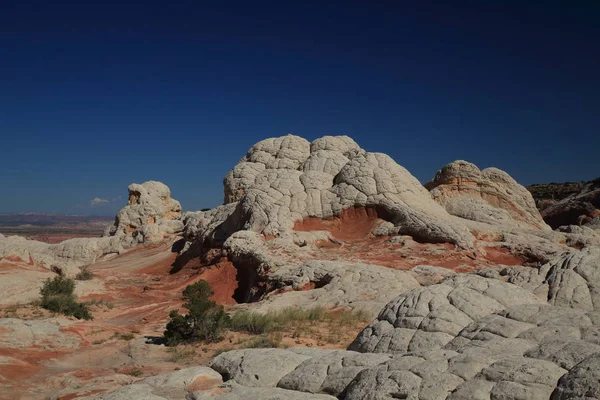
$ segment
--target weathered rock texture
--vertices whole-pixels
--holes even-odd
[[[159,182],[150,181],[143,184],[132,184],[129,188],[129,203],[118,213],[113,226],[107,228],[104,236],[100,238],[92,238],[70,239],[57,244],[51,244],[30,240],[17,236],[5,237],[0,234],[0,258],[9,261],[16,261],[39,265],[67,275],[74,275],[80,266],[92,263],[101,257],[110,254],[119,254],[137,244],[144,243],[156,243],[182,230],[181,209],[179,202],[171,198],[169,187]]]
[[[267,285],[271,286],[268,290],[278,294],[266,298],[257,308],[258,312],[272,311],[294,306],[304,308],[310,308],[316,304],[332,309],[345,309],[350,308],[356,311],[364,311],[372,315],[376,314],[396,293],[401,293],[420,286],[413,276],[407,272],[395,270],[377,265],[359,264],[331,261],[309,261],[299,265],[285,265],[268,274]]]
[[[182,369],[173,373],[146,378],[140,382],[125,386],[120,389],[92,397],[96,400],[153,400],[184,399],[192,393],[198,391],[209,390],[222,384],[222,378],[217,372],[212,369],[205,367],[192,367],[190,368]]]
[[[165,235],[171,235],[182,230],[181,214],[181,206],[179,202],[171,198],[170,189],[161,182],[149,181],[142,184],[131,184],[128,189],[129,194],[128,205],[120,210],[115,219],[115,223],[105,231],[104,236],[112,236],[123,237],[139,243],[161,242]]]
[[[341,399],[559,399],[590,399],[599,397],[598,373],[600,348],[600,314],[597,287],[600,283],[600,248],[569,252],[539,268],[516,266],[502,270],[479,271],[477,275],[455,275],[436,285],[412,290],[391,301],[378,316],[356,339],[348,351],[297,349],[246,350],[223,353],[213,360],[211,366],[229,380],[231,385],[270,388],[276,387],[306,393],[326,393]]]
[[[465,161],[459,160],[445,166],[437,172],[433,180],[425,186],[431,191],[432,197],[446,209],[449,213],[466,219],[493,224],[511,225],[523,228],[546,230],[550,229],[543,220],[529,191],[518,183],[505,172],[495,168],[488,168],[481,170],[475,165]]]
[[[228,217],[234,220],[237,229],[250,230],[268,235],[276,235],[292,230],[296,222],[308,217],[327,218],[339,214],[342,210],[354,207],[373,207],[382,218],[392,223],[390,232],[406,234],[428,242],[449,242],[465,248],[472,247],[473,239],[467,229],[459,223],[451,223],[448,213],[432,200],[426,189],[406,170],[385,154],[365,152],[348,136],[327,136],[316,140],[311,143],[300,137],[289,135],[284,137],[267,139],[255,144],[246,155],[227,175],[224,181],[225,191],[225,204],[237,202],[236,210]]]
[[[496,266],[543,263],[570,249],[600,244],[600,236],[581,230],[554,232],[544,223],[529,192],[506,173],[495,168],[480,169],[464,161],[456,161],[441,169],[426,189],[407,171],[385,154],[366,152],[347,136],[326,136],[311,142],[295,135],[264,140],[254,145],[224,179],[224,204],[212,210],[186,213],[183,217],[185,246],[177,263],[182,265],[194,258],[200,258],[205,265],[224,259],[240,271],[235,301],[240,302],[264,301],[258,307],[260,311],[292,305],[317,304],[329,307],[366,308],[373,312],[392,297],[388,294],[415,288],[415,280],[380,267],[407,270],[425,264],[463,272]],[[412,274],[418,281],[429,284],[439,281],[444,274],[420,273],[418,268]]]

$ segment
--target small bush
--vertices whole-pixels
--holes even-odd
[[[84,266],[80,268],[80,271],[75,277],[76,280],[84,281],[93,279],[94,276],[92,272],[90,271],[88,266]]]
[[[137,368],[133,368],[129,370],[124,372],[125,374],[136,377],[143,375],[143,371],[141,369]]]
[[[40,292],[41,296],[41,300],[40,304],[42,308],[68,316],[73,316],[76,318],[89,320],[94,319],[87,304],[77,302],[74,294],[75,282],[72,280],[59,275],[52,279],[46,280]]]
[[[129,341],[134,339],[135,337],[136,336],[132,333],[125,333],[115,332],[112,337],[120,340]]]
[[[46,280],[40,292],[42,297],[45,297],[53,295],[62,295],[73,296],[74,294],[75,282],[71,279],[59,275],[50,280],[50,278]]]
[[[229,317],[224,311],[222,306],[217,306],[215,302],[208,299],[214,293],[209,285],[204,279],[194,284],[187,286],[183,293],[184,297],[187,301],[183,306],[189,310],[186,315],[179,314],[175,309],[170,314],[171,321],[167,325],[164,334],[167,344],[171,346],[183,343],[188,343],[203,340],[214,342],[219,341],[221,337],[222,330],[228,326],[229,322]]]

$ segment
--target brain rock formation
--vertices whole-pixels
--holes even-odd
[[[445,208],[449,213],[466,219],[493,224],[513,225],[518,227],[542,230],[550,230],[542,218],[538,210],[531,194],[527,189],[519,184],[505,172],[495,168],[488,168],[481,170],[476,166],[468,162],[459,160],[445,166],[437,172],[433,180],[426,184],[433,198]]]
[[[348,136],[326,136],[311,142],[297,136],[289,135],[284,137],[267,139],[255,144],[225,178],[225,204],[238,203],[231,216],[237,229],[247,229],[269,235],[276,235],[292,229],[295,223],[307,217],[328,218],[339,214],[342,210],[354,207],[373,207],[379,216],[391,223],[387,233],[407,234],[429,242],[449,242],[465,248],[472,248],[473,238],[465,226],[451,221],[447,212],[432,200],[426,189],[406,170],[385,154],[365,152]]]

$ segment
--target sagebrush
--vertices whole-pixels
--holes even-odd
[[[78,319],[82,319],[91,320],[93,317],[87,304],[77,302],[74,294],[75,282],[71,279],[59,275],[51,279],[47,279],[44,283],[40,291],[41,297],[40,306],[50,311],[56,312],[68,316],[72,316]]]

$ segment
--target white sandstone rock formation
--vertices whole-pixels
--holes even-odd
[[[267,235],[277,235],[293,229],[295,223],[307,217],[327,218],[338,215],[342,210],[355,207],[374,207],[379,215],[393,224],[389,232],[407,234],[424,241],[435,242],[449,242],[465,248],[472,248],[473,239],[466,227],[451,220],[447,212],[432,200],[426,189],[406,170],[385,154],[365,152],[348,136],[326,136],[311,142],[297,136],[289,135],[284,137],[267,139],[255,144],[224,179],[225,195],[225,204],[238,203],[229,219],[236,222],[229,225],[235,230],[250,230]]]
[[[357,338],[347,351],[307,349],[236,350],[220,355],[210,364],[241,394],[244,387],[281,388],[304,394],[325,393],[348,400],[403,398],[415,400],[436,399],[590,399],[599,397],[600,312],[596,290],[600,283],[600,259],[597,247],[565,254],[540,268],[510,267],[494,276],[494,270],[479,272],[487,277],[470,274],[453,276],[438,284],[408,292],[387,304],[379,315]],[[207,398],[222,399],[243,397],[227,397],[214,394]]]
[[[445,208],[449,213],[466,219],[493,224],[506,225],[539,230],[548,230],[552,229],[543,221],[530,192],[505,172],[496,168],[488,168],[481,170],[473,164],[466,161],[458,160],[445,166],[437,172],[433,180],[426,184],[433,198]]]
[[[195,391],[217,387],[222,384],[222,376],[211,368],[198,366],[179,370],[170,374],[166,374],[150,377],[136,383],[125,386],[119,389],[91,397],[94,400],[152,400],[185,399]]]
[[[115,223],[106,229],[104,236],[116,236],[133,243],[152,243],[161,242],[167,236],[180,232],[183,227],[181,220],[181,204],[176,200],[171,198],[170,189],[161,182],[149,181],[142,184],[131,184],[128,189],[129,195],[128,205],[121,209],[115,219]]]
[[[300,264],[283,266],[268,274],[267,279],[267,285],[274,291],[283,293],[265,298],[254,310],[258,312],[266,312],[279,310],[290,307],[310,308],[317,305],[331,309],[351,309],[357,311],[364,311],[374,316],[396,293],[402,293],[421,286],[409,272],[396,270],[377,265],[365,264],[358,264],[335,261],[319,261],[315,260]]]
[[[181,208],[180,203],[170,197],[170,189],[160,182],[150,181],[143,184],[133,184],[129,186],[129,202],[117,215],[114,225],[106,229],[105,236],[98,238],[85,238],[69,239],[57,244],[49,244],[16,236],[6,237],[0,235],[0,258],[9,261],[17,261],[35,264],[71,276],[76,274],[79,266],[92,263],[101,257],[110,254],[119,254],[139,243],[157,243],[183,230],[183,224],[180,219],[181,215]]]

